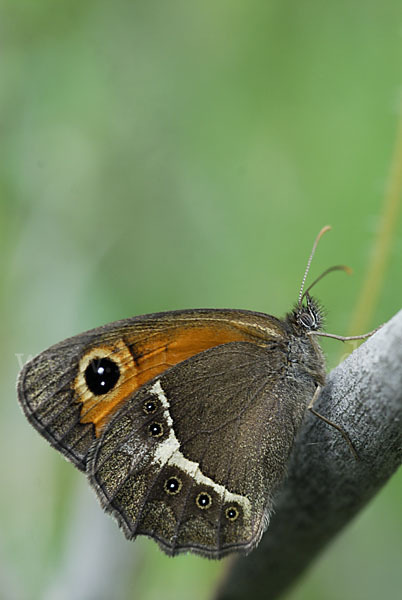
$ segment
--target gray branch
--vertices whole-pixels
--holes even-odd
[[[348,445],[340,434],[312,414],[307,415],[291,456],[287,478],[276,500],[274,517],[258,548],[247,557],[236,559],[216,596],[218,600],[242,600],[247,597],[268,600],[280,597],[295,581],[318,554],[382,487],[402,462],[402,310],[328,375],[327,382],[314,408],[343,429],[353,442],[361,460],[354,459]]]

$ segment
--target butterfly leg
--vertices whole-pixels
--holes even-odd
[[[313,407],[322,390],[322,386],[318,385],[317,385],[316,389],[309,403],[307,408],[311,411]]]
[[[319,396],[321,392],[322,386],[317,386],[313,396],[308,405],[308,410],[314,415],[320,419],[327,424],[333,427],[340,432],[343,437],[349,446],[350,449],[356,460],[361,460],[350,438],[346,432],[338,425],[324,416],[319,413],[313,408],[314,404]]]

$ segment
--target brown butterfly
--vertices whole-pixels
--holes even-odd
[[[18,379],[18,397],[25,414],[34,427],[57,449],[87,475],[104,508],[114,516],[128,539],[142,533],[153,538],[168,555],[191,551],[213,559],[238,551],[247,553],[257,545],[269,522],[274,493],[284,476],[287,461],[297,432],[305,414],[325,381],[325,361],[315,337],[322,325],[322,312],[317,302],[303,288],[315,249],[327,226],[318,235],[308,262],[297,305],[284,319],[246,310],[212,309],[185,310],[145,315],[115,322],[72,337],[44,351],[24,366]],[[336,266],[326,271],[313,285],[327,272],[346,267]]]

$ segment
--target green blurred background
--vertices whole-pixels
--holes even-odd
[[[15,382],[20,362],[65,337],[106,322],[141,313],[188,307],[237,307],[283,315],[295,301],[309,251],[319,229],[329,222],[334,230],[323,239],[311,269],[313,277],[328,266],[343,262],[355,268],[353,278],[336,272],[318,286],[316,292],[328,310],[328,332],[347,333],[365,276],[383,211],[383,201],[396,136],[402,68],[402,10],[400,0],[340,2],[290,1],[98,1],[3,0],[1,4],[0,107],[0,217],[2,397],[0,405],[0,597],[9,600],[100,600],[207,599],[226,565],[189,556],[169,560],[148,540],[126,541],[113,521],[102,512],[84,477],[48,446],[23,418],[16,401]],[[337,540],[287,598],[291,600],[370,600],[397,597],[402,587],[402,477],[400,472]],[[401,306],[402,223],[399,218],[380,298],[368,328],[389,319]],[[341,352],[338,341],[323,341],[330,365],[335,365]]]

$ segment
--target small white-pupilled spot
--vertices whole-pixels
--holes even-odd
[[[232,493],[223,486],[215,482],[210,478],[204,475],[199,468],[199,464],[186,458],[180,450],[180,444],[175,435],[173,428],[173,421],[170,414],[170,404],[163,390],[159,380],[158,379],[149,391],[157,395],[164,410],[164,416],[169,427],[169,436],[156,447],[154,458],[155,461],[162,465],[166,464],[177,467],[192,477],[197,484],[205,485],[211,487],[222,499],[224,503],[237,502],[243,507],[245,517],[250,516],[251,508],[250,502],[247,497]]]
[[[143,405],[143,409],[145,413],[146,414],[150,414],[156,412],[157,408],[157,403],[151,400],[146,400]]]
[[[151,425],[149,427],[149,432],[151,436],[156,437],[161,437],[163,434],[163,427],[161,423],[155,422],[156,423],[151,423]]]
[[[197,506],[201,509],[204,510],[209,508],[212,504],[212,499],[210,495],[206,492],[205,491],[200,493],[199,493],[196,499]]]
[[[175,477],[170,477],[169,479],[165,481],[164,488],[167,493],[171,495],[175,495],[179,493],[182,487],[182,482],[179,478]]]
[[[233,506],[226,508],[225,514],[228,520],[233,521],[234,521],[238,518],[239,514],[239,512],[237,508]]]

